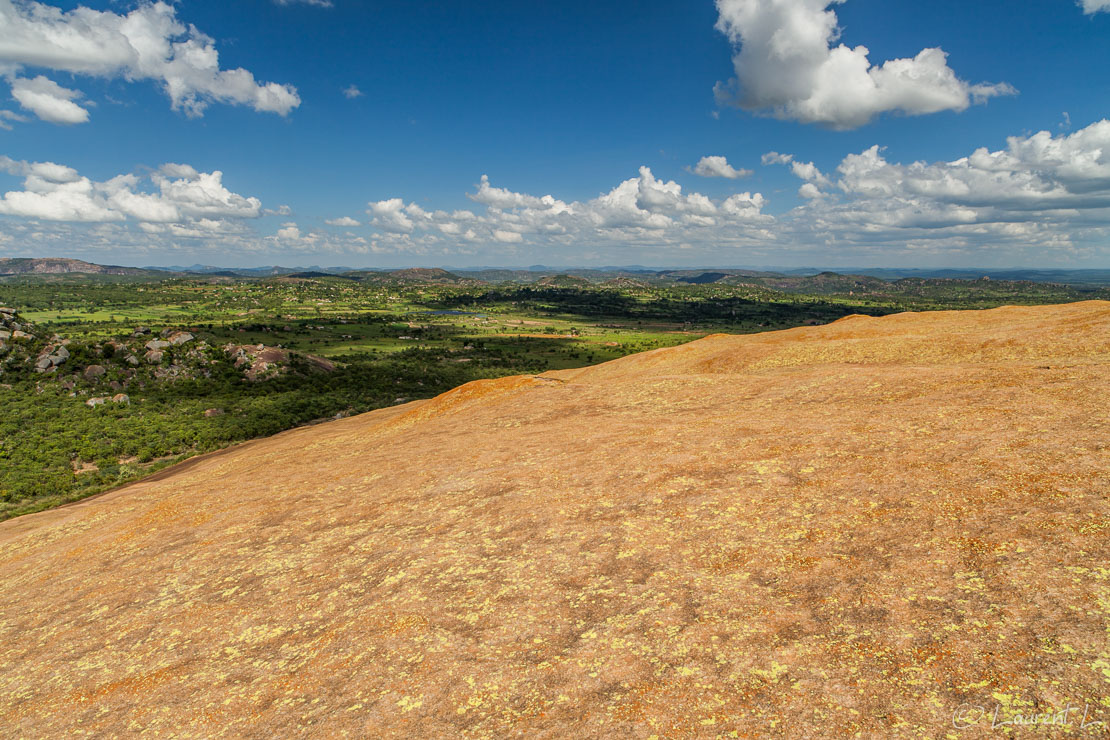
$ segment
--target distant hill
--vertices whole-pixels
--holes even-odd
[[[591,281],[583,277],[575,276],[564,274],[548,276],[540,278],[536,283],[537,286],[549,287],[572,288],[587,288],[591,286]]]
[[[2,258],[0,262],[0,275],[47,275],[77,273],[99,275],[146,276],[155,275],[156,271],[139,268],[96,264],[74,259],[60,258]]]
[[[420,283],[437,284],[472,284],[481,281],[471,277],[464,277],[440,268],[409,268],[397,270],[376,272],[356,271],[346,273],[347,276],[355,277],[368,282]]]

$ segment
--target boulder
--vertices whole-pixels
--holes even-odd
[[[211,418],[221,416],[224,414],[224,410],[217,408],[211,408],[204,411],[204,417]]]
[[[41,373],[53,367],[52,359],[48,356],[42,356],[35,362],[35,370]]]
[[[154,351],[159,351],[172,346],[170,342],[159,340],[152,340],[143,345],[147,350]]]
[[[54,365],[62,365],[70,356],[70,354],[65,346],[61,346],[54,351],[51,357]]]
[[[151,334],[151,330],[149,327],[141,326],[135,329],[132,335],[135,338],[137,338]]]
[[[188,332],[178,331],[180,332],[175,332],[168,337],[168,340],[171,345],[178,346],[182,345],[191,341],[195,338],[194,335]]]
[[[11,338],[12,334],[10,331],[4,330],[0,330],[0,340],[6,340]]]
[[[11,334],[11,339],[16,340],[30,340],[34,339],[33,335],[24,331],[20,330],[16,330]]]
[[[316,368],[325,372],[333,372],[335,369],[335,364],[327,359],[312,355],[305,355],[305,359]]]
[[[131,354],[126,357],[125,360],[126,363],[132,366],[137,366],[141,363],[135,355]]]
[[[157,350],[152,350],[145,353],[144,359],[151,364],[159,364],[163,361],[164,353]]]
[[[84,403],[90,408],[105,404],[108,399],[101,397],[93,397],[95,398],[90,398]]]
[[[84,379],[91,382],[102,378],[107,372],[103,366],[97,365],[91,365],[86,367],[83,373]]]
[[[11,317],[15,315],[15,309],[8,307],[0,307],[0,314]]]
[[[114,396],[111,401],[118,404],[121,403],[130,404],[129,395],[120,393]]]

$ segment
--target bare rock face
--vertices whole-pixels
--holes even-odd
[[[438,397],[288,432],[195,460],[166,474],[79,504],[0,523],[0,725],[12,736],[213,736],[646,738],[994,736],[988,725],[961,733],[952,726],[961,706],[1061,712],[1070,700],[1074,733],[1088,701],[1091,721],[1109,720],[1110,528],[1110,303],[1091,302],[1062,306],[848,318],[830,325],[748,336],[717,336],[588,368],[470,383]]]
[[[100,365],[89,365],[83,372],[83,376],[86,381],[92,382],[100,379],[107,373],[106,369]]]
[[[169,334],[168,339],[170,345],[177,346],[185,344],[194,340],[194,335],[188,332],[180,331]]]
[[[41,373],[51,372],[66,362],[70,356],[68,349],[64,346],[60,345],[50,345],[45,348],[36,359],[35,366],[35,371]]]

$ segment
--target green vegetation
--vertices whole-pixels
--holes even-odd
[[[1081,289],[1042,283],[908,279],[893,281],[830,274],[800,277],[733,271],[611,274],[535,275],[531,284],[507,270],[497,284],[441,271],[411,270],[394,273],[361,272],[338,276],[275,277],[107,275],[13,275],[0,280],[0,305],[16,310],[0,318],[0,519],[72,501],[135,479],[187,457],[296,426],[432,396],[473,379],[583,366],[650,349],[682,343],[715,332],[748,333],[830,322],[855,312],[879,315],[898,311],[992,307],[1008,303],[1049,303],[1108,297],[1107,289]]]

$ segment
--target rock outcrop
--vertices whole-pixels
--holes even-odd
[[[436,398],[289,432],[184,464],[160,477],[69,507],[0,523],[0,724],[12,736],[120,735],[288,737],[954,737],[953,718],[961,706],[1052,712],[1089,705],[1089,721],[1108,720],[1110,592],[1110,303],[1063,306],[847,318],[831,325],[749,336],[717,336],[584,369],[471,383]],[[989,722],[964,736],[987,737]]]

